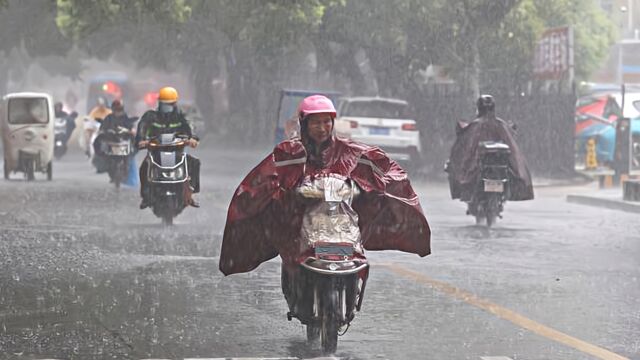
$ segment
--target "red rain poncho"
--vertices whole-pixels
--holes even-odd
[[[296,200],[294,190],[306,176],[314,177],[326,174],[338,174],[354,180],[363,192],[354,202],[353,207],[359,216],[359,226],[364,248],[368,250],[398,250],[425,256],[430,254],[430,228],[421,208],[418,197],[413,191],[405,171],[378,148],[334,137],[321,153],[322,167],[307,160],[307,151],[300,140],[289,140],[281,143],[256,167],[251,171],[236,190],[229,207],[223,239],[219,268],[225,275],[251,271],[264,262],[280,254],[285,263],[292,261],[297,255],[304,204]]]

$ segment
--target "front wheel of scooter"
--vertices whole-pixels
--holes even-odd
[[[168,227],[173,225],[173,219],[174,219],[172,215],[168,213],[165,213],[162,217],[162,223],[163,225]]]
[[[339,324],[337,320],[338,316],[338,310],[340,312],[338,290],[332,289],[326,293],[322,314],[320,333],[321,343],[322,350],[324,354],[332,354],[336,352],[337,348]]]

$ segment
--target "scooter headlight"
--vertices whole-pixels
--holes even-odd
[[[183,178],[184,178],[184,168],[182,167],[178,167],[178,168],[170,170],[165,170],[161,171],[162,177],[163,178],[169,180],[179,180]]]
[[[162,171],[163,178],[172,179],[175,177],[175,171],[173,170],[169,170],[171,171]]]
[[[175,170],[175,175],[176,179],[180,179],[184,178],[185,174],[184,167],[181,166],[176,169]]]

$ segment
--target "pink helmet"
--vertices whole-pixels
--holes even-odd
[[[301,120],[305,117],[311,114],[322,113],[327,113],[331,114],[332,118],[335,118],[337,113],[335,108],[331,100],[325,96],[321,95],[313,95],[307,97],[302,100],[298,108],[298,112]]]

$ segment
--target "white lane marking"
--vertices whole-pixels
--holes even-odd
[[[482,360],[512,360],[511,358],[504,356],[484,356],[479,358]]]
[[[178,255],[143,255],[148,256],[150,260],[167,261],[215,261],[219,260],[219,256],[215,256],[207,257],[200,256]],[[203,360],[205,359],[200,359]]]
[[[227,357],[223,358],[186,358],[183,360],[301,360],[298,358],[285,357],[283,358],[280,357],[276,358],[254,357],[249,358],[245,357]],[[311,360],[319,360],[320,358],[316,359],[308,359]],[[146,359],[149,360],[154,360],[152,359]],[[163,360],[169,360],[167,359],[162,359]],[[157,360],[161,360],[161,359],[157,359]]]
[[[275,358],[267,357],[226,357],[224,358],[186,358],[183,360],[302,360],[302,359],[295,357],[279,357]],[[315,358],[305,358],[304,360],[339,360],[342,358],[332,357],[319,357]],[[144,360],[170,360],[168,359],[141,359]]]
[[[302,360],[302,359],[295,357],[275,357],[277,358],[269,357],[224,357],[222,358],[185,358],[182,360]],[[316,358],[307,358],[303,360],[341,360],[343,358],[331,357],[318,357]],[[511,359],[504,357],[484,357],[483,360],[511,360]],[[139,360],[170,360],[172,359],[156,358],[147,358]],[[43,360],[62,360],[60,359],[40,359]]]

